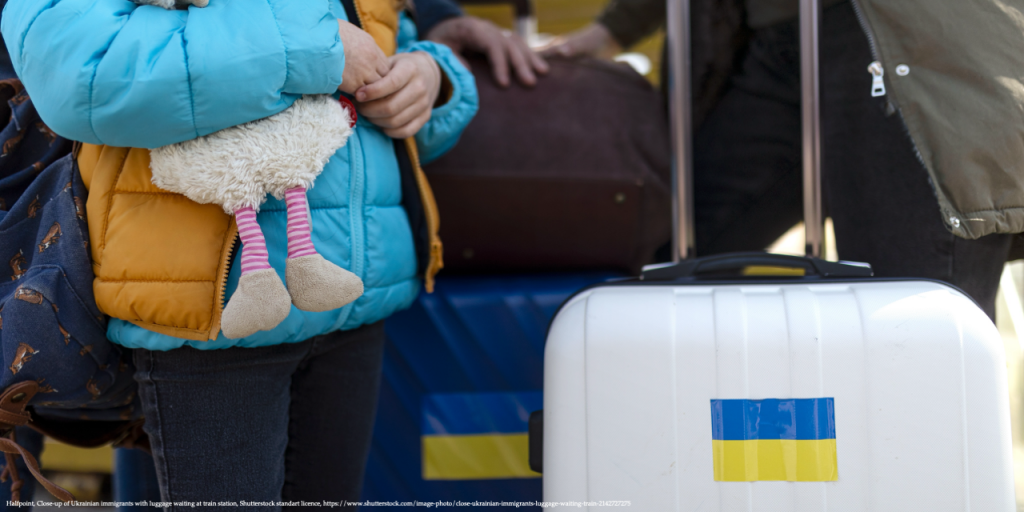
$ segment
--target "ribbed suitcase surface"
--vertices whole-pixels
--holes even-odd
[[[544,501],[628,501],[636,511],[1013,511],[1014,504],[1009,411],[1004,353],[998,332],[982,311],[959,291],[938,282],[866,280],[842,282],[783,281],[743,284],[661,283],[605,285],[580,293],[562,308],[551,326],[545,352]]]

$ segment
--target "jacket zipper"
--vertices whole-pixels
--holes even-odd
[[[226,306],[226,287],[230,272],[230,268],[235,256],[239,243],[240,239],[236,232],[232,240],[231,245],[226,255],[226,257],[221,263],[223,268],[225,269],[223,277],[219,282],[218,295],[219,295],[218,300],[221,310]]]
[[[872,82],[871,93],[872,97],[878,97],[885,96],[886,92],[883,78],[884,74],[884,69],[882,66],[880,61],[875,60],[867,67],[868,71],[872,76]]]
[[[363,156],[359,125],[362,121],[357,121],[354,133],[350,136],[346,145],[349,152],[350,174],[350,187],[349,208],[351,250],[350,271],[363,279],[365,271],[364,265],[365,247],[365,228],[363,220],[363,211],[365,191],[365,162]],[[335,329],[339,329],[346,323],[352,312],[355,302],[345,306],[334,326]]]
[[[365,245],[365,238],[363,216],[365,177],[365,166],[360,135],[358,131],[349,139],[355,144],[350,144],[350,159],[351,165],[349,213],[351,224],[352,250],[351,271],[362,278],[364,270],[363,260]]]
[[[357,20],[356,21],[360,29],[366,30],[366,25],[363,19],[363,15],[357,1],[353,0],[352,4],[353,6],[353,11],[355,12]],[[354,22],[351,20],[347,20],[351,23]]]
[[[876,38],[860,5],[860,0],[851,0],[852,6],[859,23],[868,40],[870,51],[874,60],[868,67],[868,72],[873,76],[871,93],[873,97],[885,96],[886,92],[883,79],[884,73]],[[887,112],[898,112],[904,129],[911,141],[915,156],[922,166],[929,173],[929,182],[934,192],[938,198],[935,182],[931,179],[931,172],[918,148],[902,114],[891,101],[887,100]],[[949,215],[945,220],[955,229],[959,229],[961,225],[960,219],[951,212],[943,211],[943,215]]]
[[[868,40],[870,50],[873,60],[869,65],[867,69],[872,76],[872,82],[871,93],[872,97],[878,97],[885,96],[886,92],[883,78],[884,76],[884,70],[879,55],[876,39],[870,26],[859,4],[858,0],[851,0],[854,12],[860,25]]]
[[[208,336],[209,340],[214,340],[219,336],[220,330],[220,323],[223,310],[226,305],[226,289],[232,263],[240,242],[236,224],[232,218],[229,227],[229,233],[232,238],[231,244],[221,261],[219,269],[222,275],[217,284],[216,293],[216,307],[211,324],[211,330]]]

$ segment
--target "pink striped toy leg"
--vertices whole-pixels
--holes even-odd
[[[286,277],[287,285],[293,304],[300,310],[314,312],[328,311],[340,308],[353,301],[363,294],[363,282],[357,275],[327,260],[315,250],[311,237],[311,228],[307,205],[306,189],[302,186],[286,190],[285,195],[288,217],[287,231],[288,245],[288,258],[286,262]]]
[[[271,268],[268,261],[268,253],[264,236],[257,220],[255,210],[249,206],[235,211],[235,215],[242,244],[241,262],[242,268],[241,272],[243,276],[255,271]]]
[[[277,326],[290,314],[292,303],[290,295],[277,273],[269,264],[265,238],[258,223],[255,210],[249,206],[235,211],[235,217],[242,243],[241,256],[241,275],[237,287],[224,307],[221,318],[221,330],[226,338],[237,339],[252,335],[257,332],[270,330]]]
[[[306,192],[305,187],[296,187],[286,191],[285,197],[288,219],[287,223],[288,257],[290,259],[317,254],[311,239],[311,228],[308,214]]]

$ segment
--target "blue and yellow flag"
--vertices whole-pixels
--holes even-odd
[[[538,392],[446,393],[429,394],[424,397],[422,407],[422,476],[424,480],[461,480],[527,478],[536,478],[541,476],[528,467],[528,420],[531,412],[542,408],[542,393]]]
[[[794,481],[805,482],[838,480],[834,398],[807,398],[803,399],[711,399],[712,423],[712,437],[715,481]]]

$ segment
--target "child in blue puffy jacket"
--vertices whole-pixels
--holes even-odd
[[[360,118],[346,145],[331,157],[308,196],[315,246],[323,257],[357,274],[364,283],[364,295],[341,309],[315,313],[294,308],[276,328],[233,340],[221,334],[206,342],[154,332],[126,319],[111,318],[107,334],[112,341],[135,350],[136,374],[163,499],[171,502],[232,501],[254,510],[278,510],[280,501],[357,501],[369,445],[380,378],[384,334],[381,320],[412,303],[421,285],[409,215],[403,206],[397,138],[414,137],[422,161],[432,160],[451,148],[478,108],[473,77],[446,47],[416,40],[415,27],[403,13],[396,31],[397,52],[389,58],[347,12],[374,12],[384,0],[360,0],[346,6],[339,0],[211,0],[207,7],[170,10],[119,0],[8,0],[0,24],[15,67],[47,125],[62,136],[90,144],[153,149],[280,113],[303,94],[344,93],[354,100]],[[270,266],[283,276],[288,249],[284,234],[287,218],[283,202],[269,197],[257,217],[266,232]],[[241,269],[237,257],[230,266],[225,300],[236,290]]]

